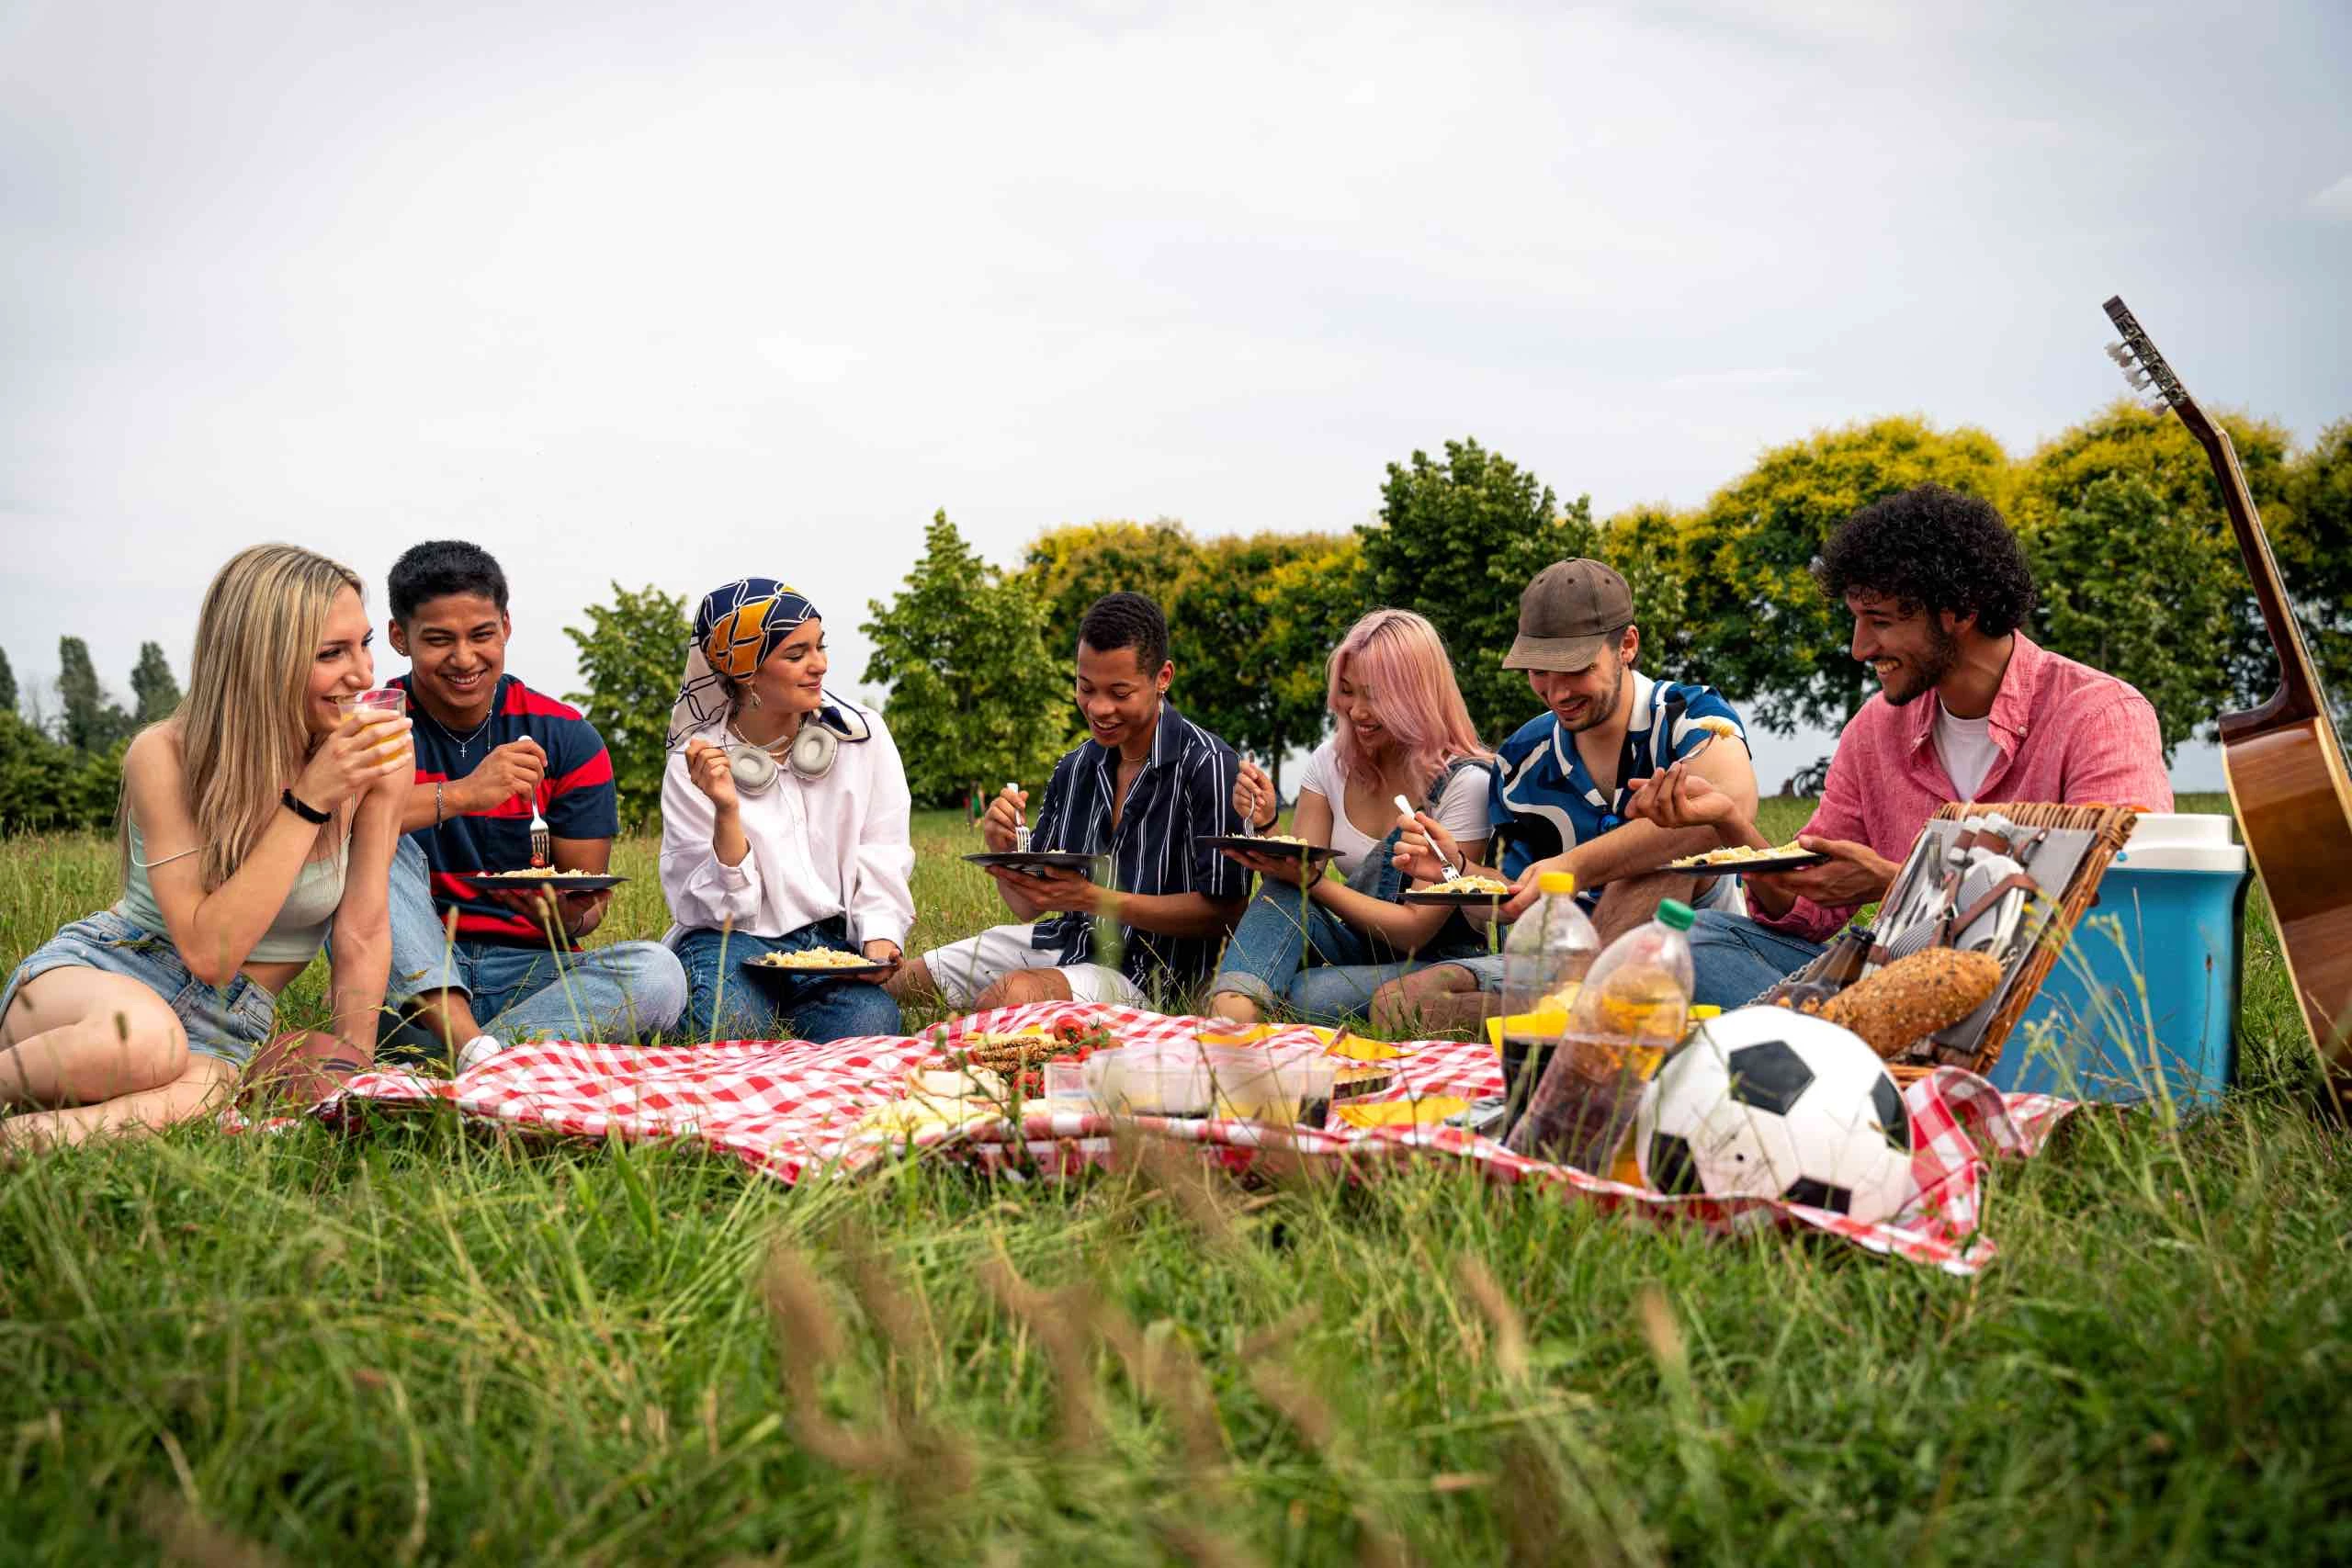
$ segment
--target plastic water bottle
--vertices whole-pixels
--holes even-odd
[[[1600,947],[1597,931],[1576,900],[1573,874],[1554,871],[1538,876],[1539,899],[1513,924],[1504,945],[1503,1015],[1499,1042],[1505,1083],[1507,1127],[1526,1109],[1553,1052],[1568,1029],[1571,1008]]]
[[[1619,937],[1592,963],[1571,1008],[1564,1034],[1507,1145],[1514,1152],[1548,1158],[1596,1174],[1609,1174],[1638,1106],[1641,1087],[1684,1033],[1690,1006],[1694,970],[1687,934],[1695,917],[1688,905],[1667,899],[1654,919]]]

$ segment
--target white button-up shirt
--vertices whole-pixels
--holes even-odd
[[[910,792],[899,756],[879,716],[828,694],[828,703],[861,716],[872,730],[869,740],[842,743],[833,767],[822,780],[804,780],[781,761],[775,783],[763,793],[739,792],[741,824],[751,847],[740,865],[723,865],[711,848],[716,809],[688,776],[683,750],[669,756],[663,784],[661,877],[674,925],[665,940],[673,943],[687,931],[731,924],[734,931],[772,939],[844,913],[854,942],[888,940],[904,946],[915,915],[909,880],[915,860],[910,838]],[[696,737],[724,746],[731,738],[715,726]]]

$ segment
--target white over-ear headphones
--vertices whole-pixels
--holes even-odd
[[[739,791],[752,795],[764,794],[774,784],[779,770],[775,760],[763,748],[738,742],[726,747],[734,781]]]
[[[843,742],[862,742],[871,738],[871,728],[855,712],[827,705],[803,721],[784,759],[795,775],[812,784],[829,775]],[[774,754],[763,748],[739,742],[726,748],[738,788],[754,795],[772,788],[781,770]]]

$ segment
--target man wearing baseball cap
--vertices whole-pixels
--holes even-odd
[[[1602,562],[1577,558],[1545,567],[1522,592],[1518,631],[1503,668],[1523,671],[1544,708],[1500,746],[1488,809],[1500,852],[1496,871],[1515,888],[1501,915],[1512,920],[1533,903],[1540,873],[1562,870],[1575,874],[1580,898],[1606,941],[1651,917],[1660,900],[1673,897],[1703,908],[1736,907],[1736,878],[1699,878],[1662,870],[1669,860],[1719,847],[1711,829],[1669,829],[1627,817],[1627,804],[1644,781],[1680,760],[1753,815],[1758,791],[1740,719],[1727,701],[1713,687],[1653,680],[1634,668],[1642,642],[1630,591],[1622,575]],[[1374,1000],[1375,1023],[1439,1026],[1474,1021],[1498,1003],[1502,964],[1498,954],[1430,966],[1385,986]],[[1415,877],[1442,877],[1439,859],[1459,864],[1451,835],[1424,814],[1403,835],[1395,858]],[[1700,719],[1727,720],[1734,732],[1717,739]]]

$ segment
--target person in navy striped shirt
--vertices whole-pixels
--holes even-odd
[[[1107,886],[1069,871],[1040,876],[1002,867],[989,868],[1018,921],[930,952],[900,969],[888,987],[904,1000],[941,997],[961,1010],[1056,998],[1187,1009],[1245,906],[1249,873],[1198,839],[1241,831],[1232,802],[1238,758],[1222,739],[1184,717],[1166,697],[1174,675],[1164,617],[1150,598],[1117,592],[1095,602],[1081,620],[1076,656],[1076,695],[1090,738],[1059,760],[1047,784],[1028,848],[1106,855],[1112,863]],[[980,827],[991,851],[1014,850],[1028,792],[1011,788],[990,803]],[[1115,919],[1117,953],[1103,951],[1102,931]]]
[[[607,1040],[668,1031],[683,1014],[687,987],[678,958],[656,942],[581,947],[604,918],[612,892],[499,891],[468,879],[465,873],[528,869],[534,804],[549,826],[549,860],[559,871],[605,873],[619,824],[611,759],[598,732],[575,708],[532,690],[503,669],[511,626],[505,575],[490,554],[469,543],[435,540],[408,549],[390,572],[390,643],[413,666],[392,683],[409,693],[418,764],[392,876],[392,994],[413,998],[420,1019],[453,1050],[484,1035],[502,1044],[530,1036]]]

